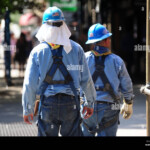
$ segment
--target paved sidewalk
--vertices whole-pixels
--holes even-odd
[[[140,94],[139,90],[142,85],[134,85],[134,90],[135,98],[133,108],[133,113],[132,117],[128,120],[123,119],[122,116],[121,114],[120,116],[120,122],[119,129],[117,133],[117,136],[146,136],[146,97],[144,95]]]
[[[13,82],[16,85],[12,87],[7,88],[4,82],[4,79],[0,78],[0,136],[36,136],[37,134],[37,128],[35,122],[36,119],[34,119],[34,121],[33,125],[28,125],[23,122],[23,120],[22,115],[23,117],[22,110],[21,100],[22,84],[22,80],[24,79],[14,79]]]
[[[16,84],[12,87],[6,87],[6,85],[3,78],[0,78],[0,136],[36,136],[37,134],[37,128],[35,123],[36,119],[35,117],[33,124],[34,125],[28,125],[23,122],[22,115],[21,97],[22,91],[22,86],[23,78],[14,78],[12,83]],[[124,120],[121,115],[120,118],[120,123],[119,128],[117,134],[117,136],[146,136],[146,109],[145,105],[146,101],[145,99],[146,97],[139,93],[139,89],[141,85],[135,85],[134,88],[135,95],[134,108],[133,106],[134,110],[133,116],[128,120]]]

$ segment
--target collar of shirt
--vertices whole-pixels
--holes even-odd
[[[111,52],[108,48],[100,46],[95,46],[94,50],[92,50],[93,54],[96,56],[100,56],[107,55],[111,54]]]
[[[56,44],[51,43],[47,43],[53,48],[51,49],[57,49],[61,46]]]

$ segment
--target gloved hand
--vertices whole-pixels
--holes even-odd
[[[147,85],[141,87],[140,90],[141,93],[146,95],[150,95],[150,82],[149,84],[145,84]]]
[[[123,116],[124,119],[128,119],[132,116],[133,110],[133,104],[127,104],[124,100],[123,103],[124,101],[122,108],[121,107],[121,112],[120,112]]]

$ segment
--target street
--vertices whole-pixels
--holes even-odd
[[[36,136],[37,134],[37,130],[36,125],[34,122],[32,126],[30,125],[28,125],[23,122],[22,111],[21,99],[22,81],[22,79],[18,79],[16,80],[18,81],[13,80],[13,83],[17,84],[17,86],[15,86],[7,88],[3,81],[2,80],[4,79],[0,79],[1,80],[0,85],[1,86],[0,89],[0,136]],[[21,80],[21,82],[19,82],[20,80]]]
[[[1,74],[0,81],[0,136],[37,136],[36,118],[34,118],[33,125],[28,125],[23,122],[22,113],[21,96],[22,90],[22,86],[23,78],[18,78],[18,71],[16,70],[12,70],[12,74],[14,86],[8,88],[5,83],[4,78],[2,78],[3,74],[3,70],[0,70],[0,76]],[[134,85],[134,91],[135,97],[132,117],[128,120],[124,120],[120,114],[120,123],[119,128],[117,134],[117,136],[146,136],[146,97],[139,92],[141,85]]]

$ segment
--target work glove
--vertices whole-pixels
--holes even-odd
[[[133,110],[133,104],[131,103],[132,104],[128,104],[124,101],[126,100],[123,101],[123,106],[122,106],[120,114],[121,113],[122,114],[124,119],[128,119],[132,116]]]
[[[150,94],[150,82],[149,84],[145,84],[147,85],[141,87],[140,90],[141,93],[149,96]]]

